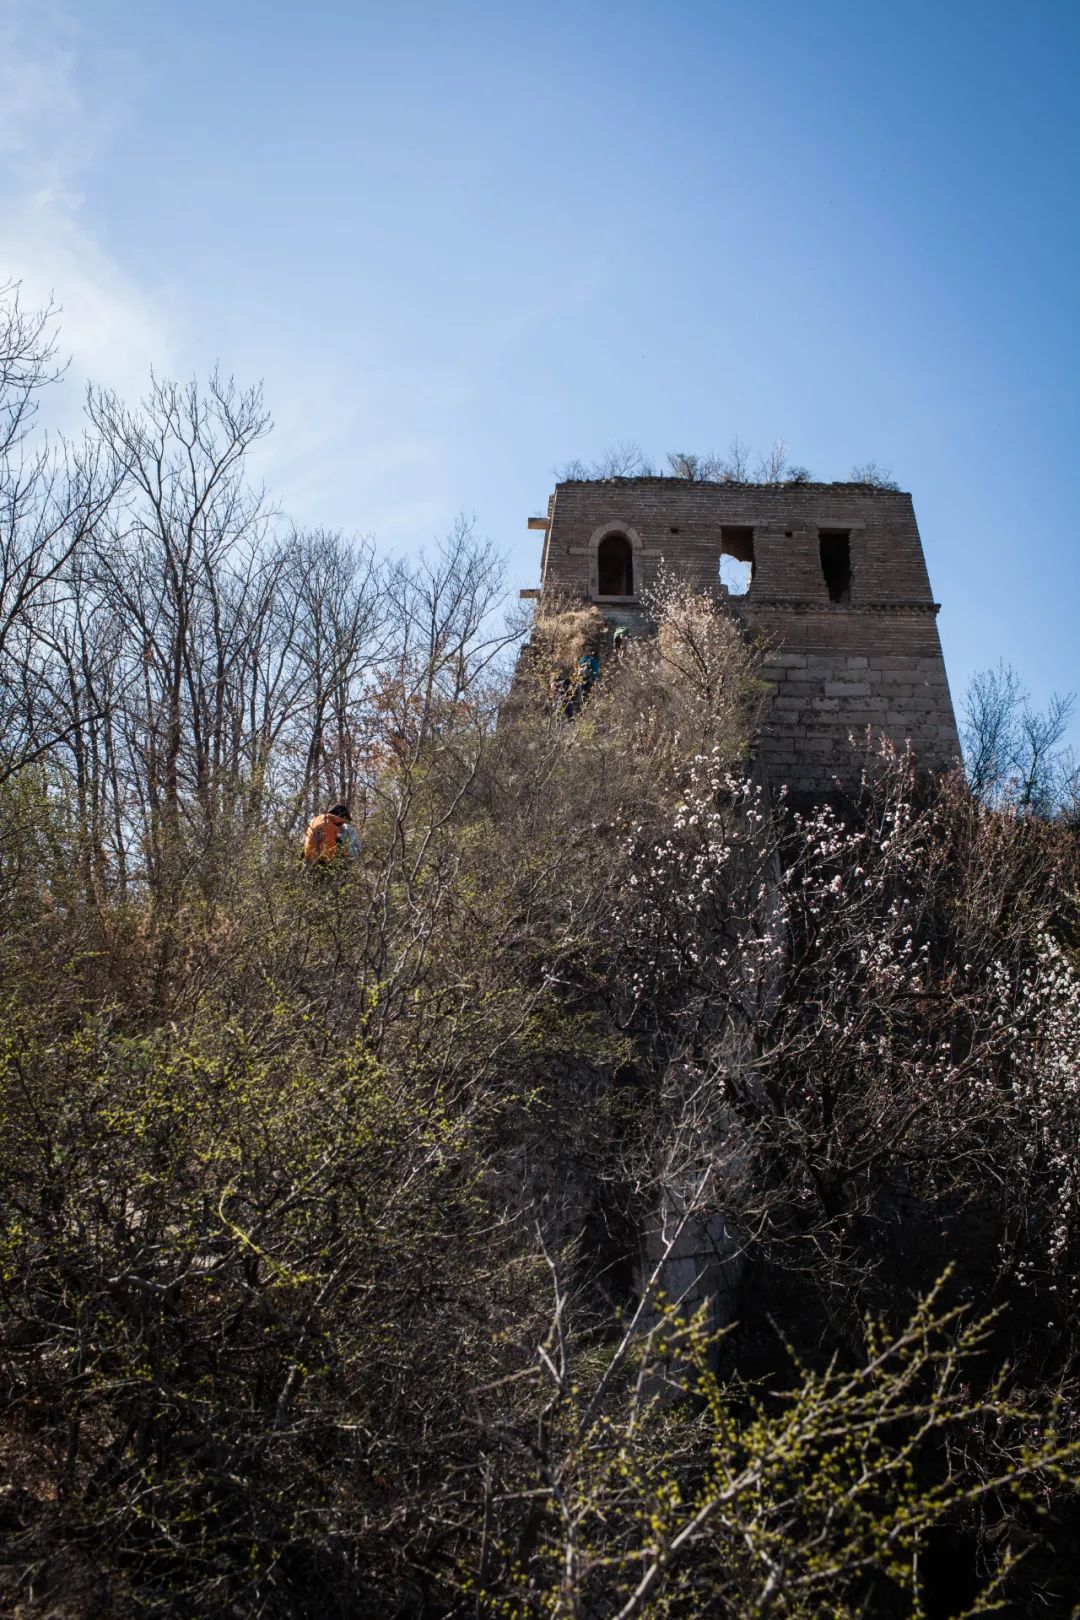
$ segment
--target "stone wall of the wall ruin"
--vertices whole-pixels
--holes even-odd
[[[948,768],[957,757],[959,743],[942,658],[907,653],[868,655],[791,651],[782,648],[768,655],[762,671],[773,692],[757,754],[768,779],[774,784],[789,783],[796,791],[818,795],[854,786],[866,752],[865,744],[883,736],[912,747],[917,763],[928,768]]]
[[[753,530],[754,573],[747,593],[728,598],[751,634],[762,638],[764,678],[773,690],[758,755],[772,783],[816,795],[854,785],[863,762],[858,745],[868,732],[912,747],[921,766],[934,771],[950,767],[959,757],[958,737],[936,623],[936,612],[910,495],[845,484],[739,486],[653,478],[560,483],[549,501],[541,583],[605,604],[598,591],[596,549],[606,533],[623,532],[633,545],[635,597],[651,590],[664,570],[701,590],[727,597],[718,577],[725,529]],[[832,600],[822,563],[821,538],[835,533],[846,535],[850,569],[843,600]],[[639,608],[613,598],[606,610],[622,623]]]

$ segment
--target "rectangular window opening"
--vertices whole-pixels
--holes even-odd
[[[753,581],[754,567],[754,532],[752,527],[727,525],[721,528],[721,556],[719,562],[719,577],[721,585],[732,595],[741,595],[746,593]]]
[[[830,600],[839,603],[850,602],[852,576],[850,542],[850,531],[821,531],[819,535],[820,558],[822,571]]]

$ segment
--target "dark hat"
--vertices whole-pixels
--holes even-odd
[[[330,807],[328,813],[329,814],[344,820],[351,820],[351,813],[349,805],[344,803],[340,803]]]

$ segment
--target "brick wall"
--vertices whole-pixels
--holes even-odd
[[[753,529],[754,577],[747,594],[729,599],[751,632],[763,638],[763,675],[773,690],[759,755],[773,782],[786,781],[796,791],[818,794],[853,783],[862,761],[850,742],[868,731],[912,744],[922,765],[935,770],[952,765],[959,753],[955,720],[936,625],[936,612],[910,495],[847,484],[732,486],[653,478],[566,482],[558,485],[549,502],[541,581],[597,600],[596,546],[605,532],[623,532],[634,546],[635,591],[650,588],[663,568],[718,596],[723,527]],[[821,532],[847,533],[851,576],[844,601],[831,600],[821,560]],[[612,613],[625,618],[625,604]]]

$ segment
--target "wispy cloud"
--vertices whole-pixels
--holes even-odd
[[[140,286],[101,242],[87,213],[80,185],[95,163],[107,160],[108,146],[125,117],[125,84],[130,66],[121,55],[96,52],[73,16],[53,0],[7,0],[0,12],[0,281],[19,280],[26,302],[39,305],[53,298],[61,307],[61,349],[71,356],[74,381],[97,380],[130,394],[142,392],[150,363],[168,369],[175,349],[174,324],[162,298]]]

